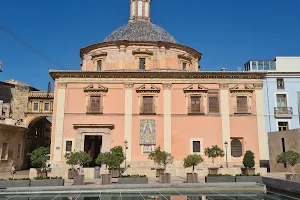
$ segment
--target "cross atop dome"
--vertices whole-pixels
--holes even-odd
[[[130,17],[129,21],[131,22],[137,20],[142,20],[146,21],[151,22],[150,13],[150,5],[152,0],[130,0]]]

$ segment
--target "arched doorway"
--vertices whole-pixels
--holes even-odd
[[[46,147],[50,147],[51,131],[51,125],[52,127],[51,118],[44,117],[39,117],[31,121],[26,132],[25,133],[25,139],[24,156],[23,169],[29,169],[31,166],[30,160],[28,154],[29,153],[38,148],[43,146]]]

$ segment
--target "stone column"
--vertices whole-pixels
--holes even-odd
[[[131,161],[132,157],[132,121],[133,103],[133,84],[129,83],[130,84],[125,84],[125,113],[124,134],[124,140],[127,140],[128,142],[128,148],[126,151],[126,157],[127,161]]]
[[[264,118],[263,91],[263,84],[256,84],[254,85],[255,89],[256,106],[257,124],[258,141],[259,145],[259,152],[260,160],[268,160],[267,149],[268,148],[267,141],[265,133],[265,123]]]
[[[166,48],[164,46],[160,48],[160,68],[162,69],[166,68],[165,64],[166,66]]]
[[[171,109],[171,90],[172,84],[166,83],[168,84],[163,84],[164,92],[164,105],[163,103],[164,111],[164,150],[167,152],[171,153],[172,148],[171,147]]]
[[[56,99],[57,97],[56,109],[56,113],[54,121],[55,125],[54,136],[54,156],[53,160],[54,162],[58,162],[62,161],[62,155],[63,141],[64,121],[65,104],[66,96],[66,88],[67,84],[65,83],[58,83],[58,87],[57,94]]]
[[[230,104],[229,103],[229,84],[220,84],[220,93],[221,107],[221,111],[222,129],[222,144],[224,152],[225,150],[226,149],[224,144],[226,140],[228,142],[227,153],[228,153],[227,158],[228,156],[228,162],[231,162],[231,149],[230,142],[231,144],[230,133],[230,126],[229,109],[229,105],[232,105]],[[224,156],[224,160],[226,163],[226,156]]]

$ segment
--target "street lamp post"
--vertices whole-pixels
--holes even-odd
[[[125,155],[125,171],[127,167],[126,162],[126,151],[128,148],[128,141],[126,140],[124,141]]]
[[[227,152],[228,142],[226,140],[224,143],[226,151],[226,168],[228,168],[228,159]]]

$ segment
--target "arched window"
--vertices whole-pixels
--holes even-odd
[[[231,144],[231,155],[234,157],[241,157],[242,155],[242,144],[240,140],[238,139],[232,139]]]

